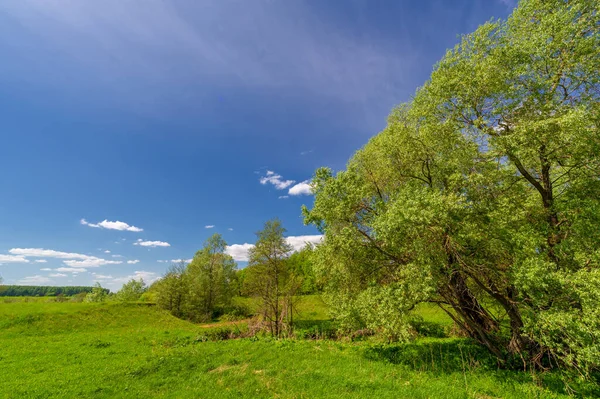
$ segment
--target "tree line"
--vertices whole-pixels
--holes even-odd
[[[28,296],[56,296],[60,295],[67,296],[73,296],[82,293],[91,293],[94,287],[82,286],[32,286],[10,285],[0,285],[0,297],[5,296],[5,297]],[[107,289],[102,289],[108,294],[109,290]]]

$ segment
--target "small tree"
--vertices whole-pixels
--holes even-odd
[[[146,290],[146,285],[141,277],[139,280],[132,279],[123,285],[121,289],[117,294],[117,299],[122,302],[129,302],[138,301],[142,295]]]
[[[102,288],[99,282],[97,282],[93,288],[91,292],[86,295],[85,300],[87,302],[103,302],[106,300],[107,294],[106,289]]]
[[[204,244],[203,248],[197,252],[192,261],[187,267],[186,271],[189,281],[190,316],[194,319],[211,319],[218,309],[222,309],[230,304],[234,293],[234,286],[236,265],[232,257],[225,253],[227,245],[220,234],[213,234]]]
[[[185,303],[189,294],[189,285],[186,273],[186,263],[182,261],[176,264],[172,264],[165,275],[159,280],[152,285],[151,290],[155,292],[156,296],[156,301],[158,306],[171,312],[174,316],[179,317],[184,316]]]
[[[250,294],[261,299],[261,314],[270,331],[273,336],[280,337],[285,328],[291,329],[293,319],[294,305],[293,297],[300,287],[299,279],[288,271],[287,257],[293,248],[286,242],[284,235],[286,230],[282,226],[280,220],[276,219],[265,223],[264,229],[257,233],[258,239],[255,246],[250,251],[250,257],[245,279],[245,285]]]

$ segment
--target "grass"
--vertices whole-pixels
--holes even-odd
[[[208,329],[175,318],[153,306],[140,305],[38,302],[0,303],[0,398],[292,398],[558,398],[569,397],[558,373],[537,374],[500,370],[486,352],[465,340],[453,338],[424,338],[409,344],[384,345],[370,342],[348,343],[324,340],[277,340],[252,338],[203,342]],[[326,307],[318,297],[307,297],[301,306],[298,318],[305,322],[327,322]],[[570,384],[576,397],[598,397],[600,393],[594,385]],[[418,310],[425,322],[444,323],[444,318],[431,307]]]

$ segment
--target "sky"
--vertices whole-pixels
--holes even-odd
[[[244,267],[256,234],[267,220],[278,217],[286,228],[289,242],[296,248],[321,239],[315,227],[303,225],[300,206],[312,204],[309,182],[316,168],[326,166],[341,171],[353,153],[384,127],[392,107],[406,101],[428,78],[436,62],[465,35],[492,18],[506,18],[514,5],[510,0],[349,0],[345,1],[295,0],[212,1],[190,0],[7,0],[0,3],[0,273],[6,284],[39,285],[89,285],[98,282],[114,291],[131,278],[142,278],[148,283],[160,277],[174,260],[189,260],[211,234],[220,233],[229,245],[228,252]]]

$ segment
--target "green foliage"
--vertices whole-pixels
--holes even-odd
[[[92,291],[85,296],[85,302],[89,302],[98,303],[103,302],[107,299],[107,294],[106,290],[101,287],[100,283],[96,283],[94,287],[93,286]]]
[[[146,285],[141,278],[139,280],[133,279],[124,284],[118,292],[116,296],[119,301],[124,302],[132,302],[140,300],[141,296],[145,293],[146,289]]]
[[[313,209],[304,209],[306,223],[313,223],[325,233],[324,243],[315,250],[316,275],[325,281],[326,295],[343,327],[381,329],[391,338],[408,339],[412,324],[408,313],[418,302],[437,302],[466,334],[484,345],[503,363],[515,355],[541,367],[567,363],[587,375],[600,365],[600,297],[597,284],[600,271],[600,179],[600,12],[597,1],[523,0],[508,21],[491,21],[467,36],[438,63],[429,81],[418,90],[412,101],[393,110],[386,128],[351,158],[346,170],[334,176],[330,170],[320,168],[313,179],[316,195]]]
[[[187,267],[186,276],[189,285],[188,304],[188,313],[195,315],[195,319],[211,319],[218,313],[222,313],[224,309],[230,305],[234,292],[235,271],[236,265],[232,257],[225,253],[227,244],[219,234],[214,234],[205,243],[203,248],[197,252],[192,261]]]
[[[247,292],[251,295],[260,299],[260,313],[272,336],[280,337],[285,330],[291,330],[293,323],[293,318],[295,306],[295,297],[302,283],[299,277],[290,271],[288,263],[288,256],[292,249],[285,239],[284,235],[286,231],[279,220],[275,219],[265,223],[263,230],[257,232],[257,241],[254,247],[249,251],[249,261],[244,282]]]
[[[158,306],[169,311],[176,317],[184,317],[189,286],[188,280],[186,274],[186,265],[184,261],[177,264],[171,265],[164,276],[159,280],[152,284],[148,291],[154,294]]]
[[[302,282],[299,293],[305,295],[310,294],[314,294],[318,292],[318,286],[314,272],[312,256],[313,256],[313,247],[311,244],[307,244],[304,248],[291,254],[287,261],[287,266],[291,273],[301,278]]]
[[[184,262],[171,266],[165,275],[151,286],[149,290],[159,306],[170,311],[175,316],[194,321],[207,321],[227,311],[231,304],[231,300],[237,290],[236,265],[232,257],[225,253],[226,243],[219,234],[215,234],[206,241],[203,248],[198,251],[189,265]]]
[[[79,293],[87,293],[92,292],[93,287],[79,286],[30,286],[8,285],[2,285],[0,288],[0,297],[32,296],[56,296],[60,295],[69,296],[73,296]],[[105,289],[105,290],[108,295],[109,290]]]

